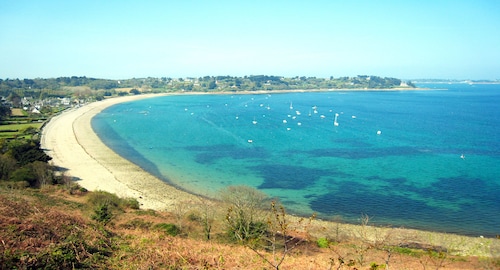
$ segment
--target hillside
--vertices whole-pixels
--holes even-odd
[[[207,241],[203,211],[207,209],[206,204],[194,205],[180,205],[175,212],[170,213],[139,209],[133,200],[121,199],[112,194],[101,192],[89,192],[72,185],[46,186],[39,189],[8,189],[3,185],[0,190],[0,269],[34,269],[38,268],[55,269],[90,268],[99,269],[278,269],[271,264],[275,261],[271,249],[262,249],[248,242],[242,245],[225,234],[224,215],[213,215],[211,219],[211,238]],[[350,236],[345,227],[337,226],[337,234],[318,238],[313,235],[321,232],[321,223],[305,228],[297,229],[294,219],[285,219],[290,226],[287,245],[291,249],[280,266],[281,269],[500,269],[500,258],[452,255],[453,251],[442,247],[419,243],[402,243],[392,247],[387,234],[377,242],[370,241],[359,231],[358,237]],[[500,247],[495,239],[487,239],[489,256],[499,254]],[[283,242],[275,241],[275,258],[281,258],[283,251]],[[218,204],[217,209],[224,213],[224,207]]]

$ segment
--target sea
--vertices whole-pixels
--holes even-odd
[[[307,217],[315,213],[319,218],[357,224],[362,215],[368,215],[372,225],[401,227],[466,235],[492,237],[500,234],[500,84],[462,84],[419,84],[426,90],[408,91],[335,91],[290,93],[242,94],[171,95],[123,103],[109,107],[93,118],[91,125],[103,142],[120,155],[169,184],[194,194],[216,198],[221,190],[231,185],[246,185],[255,188],[280,201],[285,207],[288,213]]]

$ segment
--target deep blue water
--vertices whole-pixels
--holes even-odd
[[[346,222],[356,223],[362,213],[371,216],[374,223],[462,234],[492,236],[500,234],[500,85],[443,84],[421,86],[448,90],[379,92],[340,92],[264,94],[260,95],[189,95],[167,96],[119,104],[107,109],[93,119],[93,128],[104,142],[121,155],[168,182],[193,193],[214,197],[220,189],[229,185],[248,185],[259,189],[274,197],[279,197],[289,212],[304,215],[316,213],[323,219],[340,218]],[[333,125],[336,113],[338,126]]]

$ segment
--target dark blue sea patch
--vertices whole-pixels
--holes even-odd
[[[274,164],[268,165],[251,166],[251,169],[256,170],[264,178],[264,182],[257,188],[262,189],[281,189],[300,190],[312,185],[323,176],[335,175],[335,171],[332,170],[316,169],[306,167]]]
[[[475,218],[485,222],[494,219],[496,224],[500,224],[500,218],[497,213],[500,213],[500,188],[497,184],[490,185],[485,180],[477,178],[471,178],[464,176],[459,176],[461,177],[439,178],[437,179],[439,180],[430,187],[425,188],[420,191],[426,198],[436,198],[450,202],[459,207],[464,216],[470,216],[470,213],[475,213]]]
[[[204,164],[212,164],[217,160],[222,158],[243,159],[258,159],[267,158],[269,155],[266,149],[261,147],[255,147],[241,148],[234,145],[228,145],[221,145],[199,146],[191,146],[183,148],[189,151],[197,152],[195,160],[197,163]]]
[[[309,151],[302,152],[314,157],[332,157],[352,159],[359,159],[372,158],[394,156],[401,156],[423,154],[415,148],[409,147],[392,147],[388,148],[336,148],[316,149]]]
[[[368,182],[375,181],[384,183],[384,186],[388,186],[389,187],[393,190],[403,190],[411,192],[419,192],[419,190],[415,187],[413,185],[409,185],[408,183],[408,179],[403,177],[389,178],[385,178],[378,176],[371,176],[365,178]]]
[[[375,191],[366,186],[360,184],[356,182],[343,182],[339,184],[338,191],[328,193],[318,197],[310,202],[310,206],[312,210],[327,216],[332,216],[337,215],[354,217],[366,214],[372,217],[380,217],[384,219],[400,220],[401,219],[410,220],[415,219],[428,218],[429,213],[434,213],[439,216],[444,214],[440,209],[430,206],[423,201],[411,199],[407,196],[403,196],[390,193],[392,192]]]
[[[338,183],[338,191],[331,192],[314,198],[310,201],[310,208],[326,218],[338,215],[342,216],[349,220],[354,220],[363,213],[380,220],[405,220],[405,224],[384,224],[408,227],[423,228],[430,226],[438,230],[452,233],[469,234],[473,233],[492,237],[500,232],[490,230],[500,224],[500,217],[496,214],[500,212],[500,200],[498,189],[491,189],[484,180],[463,177],[441,178],[430,187],[420,188],[411,185],[405,184],[406,180],[402,178],[386,179],[377,176],[369,178],[373,181],[382,181],[398,185],[394,190],[402,191],[406,194],[414,194],[417,199],[382,189],[374,190],[367,185],[352,181]],[[429,204],[432,200],[433,205]]]
[[[339,144],[344,144],[350,146],[354,148],[364,148],[364,149],[368,148],[373,147],[373,144],[368,143],[358,139],[350,139],[347,138],[343,139],[336,139],[332,140],[334,143]]]

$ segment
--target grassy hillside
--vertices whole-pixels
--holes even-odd
[[[212,227],[210,240],[206,240],[206,206],[201,200],[199,205],[179,205],[173,213],[138,209],[137,201],[130,199],[122,199],[105,192],[88,192],[74,185],[46,186],[39,189],[11,189],[4,186],[0,187],[0,269],[71,269],[76,268],[121,269],[273,269],[273,263],[278,261],[283,254],[283,242],[275,241],[274,252],[272,248],[262,249],[248,241],[245,245],[231,239],[226,232],[225,209],[221,206],[214,207],[221,211],[210,219]],[[500,260],[496,257],[456,256],[449,250],[429,245],[419,245],[409,243],[392,246],[387,242],[382,241],[378,244],[366,241],[361,234],[357,237],[348,237],[341,226],[336,236],[314,237],[314,232],[289,229],[287,241],[294,239],[287,246],[296,248],[287,253],[280,268],[285,269],[500,269]],[[498,246],[491,246],[490,251],[498,257]],[[295,228],[293,219],[287,219],[288,228]],[[314,230],[318,233],[318,225]]]

